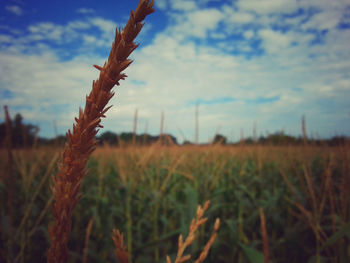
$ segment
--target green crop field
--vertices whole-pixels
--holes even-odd
[[[221,226],[214,244],[205,262],[264,262],[264,254],[268,254],[270,262],[350,262],[349,250],[350,148],[346,145],[336,147],[316,146],[286,146],[282,147],[264,146],[172,146],[168,147],[155,144],[147,147],[128,147],[120,148],[102,147],[97,149],[87,163],[88,172],[81,189],[81,198],[72,215],[72,230],[69,242],[70,262],[117,262],[113,252],[112,228],[117,228],[124,233],[125,243],[133,262],[165,262],[166,254],[175,259],[179,234],[187,235],[190,221],[195,216],[197,205],[209,200],[211,204],[205,215],[209,220],[199,231],[198,237],[186,252],[197,257],[212,233],[215,219],[220,218]],[[52,224],[51,205],[53,200],[50,188],[52,184],[51,177],[57,175],[57,163],[62,149],[40,148],[13,151],[11,168],[6,150],[1,151],[1,255],[0,262],[12,258],[14,262],[45,262],[49,242],[48,225]],[[268,233],[264,243],[263,229]],[[260,210],[265,220],[263,225]]]
[[[113,87],[127,77],[123,71],[133,62],[128,56],[139,46],[134,41],[144,25],[143,20],[154,11],[154,1],[140,0],[135,10],[131,12],[125,27],[117,29],[108,59],[103,66],[93,65],[99,72],[99,78],[93,82],[91,91],[85,98],[85,107],[80,109],[72,128],[67,134],[65,147],[60,149],[58,140],[48,146],[38,143],[39,128],[32,125],[21,125],[21,115],[17,115],[13,125],[7,107],[4,105],[5,121],[0,127],[1,148],[0,153],[0,262],[13,263],[43,262],[54,263],[117,262],[121,263],[188,262],[267,263],[271,262],[350,263],[350,146],[348,139],[335,139],[331,145],[324,140],[307,140],[304,115],[302,122],[302,139],[294,139],[283,134],[270,137],[264,142],[253,140],[235,145],[227,145],[225,137],[217,135],[212,144],[178,146],[170,136],[163,134],[164,118],[162,113],[161,131],[157,141],[154,137],[142,136],[149,141],[149,146],[142,146],[136,134],[137,110],[135,114],[132,142],[120,143],[124,138],[118,138],[118,147],[98,146],[96,135],[102,126],[101,120],[111,106],[107,106],[114,94]],[[198,113],[196,113],[196,140],[198,143]],[[21,10],[13,6],[6,6],[7,10]],[[11,92],[5,89],[3,93],[11,97]]]

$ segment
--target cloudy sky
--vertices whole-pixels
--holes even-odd
[[[315,137],[329,137],[342,134],[350,136],[350,3],[345,0],[155,0],[156,12],[146,18],[146,24],[137,39],[141,45],[131,56],[134,62],[126,71],[128,78],[115,88],[116,94],[109,104],[114,105],[103,121],[104,131],[122,132],[132,130],[134,112],[138,109],[138,133],[148,132],[155,135],[159,133],[162,111],[164,115],[164,131],[177,137],[179,141],[195,139],[195,111],[198,104],[200,142],[207,142],[217,133],[224,134],[229,140],[238,141],[242,130],[245,137],[251,136],[255,125],[259,136],[281,131],[296,136],[301,134],[301,117],[305,115],[308,135]],[[73,121],[91,88],[92,81],[98,77],[98,72],[92,65],[102,65],[107,58],[114,36],[115,27],[122,27],[127,20],[131,9],[135,9],[138,0],[75,1],[41,0],[1,0],[0,11],[0,121],[4,121],[2,105],[8,105],[12,116],[19,111],[27,122],[40,126],[40,136],[51,137],[55,135],[55,125],[59,134],[63,134],[72,127]]]

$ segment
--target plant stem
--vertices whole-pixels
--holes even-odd
[[[53,178],[53,184],[52,191],[55,199],[52,209],[54,220],[53,224],[49,228],[49,233],[51,242],[47,257],[47,263],[67,263],[69,252],[67,245],[71,230],[72,223],[71,219],[74,208],[82,196],[78,193],[83,179],[86,175],[86,164],[90,155],[94,150],[96,146],[96,142],[94,138],[97,133],[99,128],[102,128],[101,119],[110,107],[105,107],[114,94],[111,90],[115,85],[119,85],[119,81],[125,79],[126,75],[122,71],[130,65],[132,61],[128,57],[138,46],[134,40],[142,28],[145,17],[154,12],[153,5],[154,3],[147,0],[140,0],[135,11],[131,12],[129,20],[123,30],[117,29],[115,39],[110,52],[108,60],[103,67],[93,65],[101,72],[98,80],[93,82],[92,90],[86,98],[85,108],[79,110],[79,117],[75,118],[76,124],[73,125],[73,131],[68,130],[67,136],[67,141],[59,168],[59,172],[57,176]]]

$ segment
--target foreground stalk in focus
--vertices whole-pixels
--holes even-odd
[[[110,107],[105,107],[114,94],[111,90],[115,85],[119,85],[119,81],[125,79],[126,75],[121,72],[133,62],[128,57],[138,46],[134,41],[143,26],[142,22],[146,16],[154,12],[153,5],[154,3],[147,0],[140,0],[135,11],[131,11],[130,17],[126,25],[123,30],[117,29],[115,39],[110,52],[108,60],[103,67],[93,65],[101,72],[98,80],[93,82],[91,93],[86,98],[85,108],[79,110],[79,117],[75,119],[76,123],[73,126],[73,131],[68,130],[67,137],[67,141],[59,168],[59,174],[53,178],[53,184],[52,191],[55,200],[52,209],[54,220],[53,224],[49,227],[50,245],[47,257],[47,262],[52,263],[64,263],[68,261],[68,249],[67,245],[71,230],[71,217],[74,208],[81,197],[79,192],[82,181],[86,174],[86,164],[90,155],[96,147],[96,142],[94,138],[101,126],[101,119]]]

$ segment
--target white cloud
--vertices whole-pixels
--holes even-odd
[[[310,29],[327,30],[331,29],[336,28],[336,27],[340,21],[342,15],[340,11],[333,10],[331,11],[325,12],[321,12],[312,16],[310,20],[303,24],[301,28],[305,30]]]
[[[225,33],[219,32],[214,32],[216,31],[210,33],[210,37],[216,39],[226,39],[227,35]]]
[[[117,24],[113,21],[104,19],[99,17],[95,17],[95,18],[90,19],[91,24],[97,27],[103,32],[107,34],[113,34],[115,31]]]
[[[242,11],[238,11],[233,7],[225,5],[222,9],[225,14],[225,19],[228,23],[239,24],[249,23],[253,21],[255,18],[256,17],[252,14],[247,12]]]
[[[254,36],[254,32],[250,30],[244,32],[244,37],[247,39],[249,39],[253,37]]]
[[[18,16],[21,16],[23,13],[23,11],[21,7],[14,5],[9,5],[11,6],[6,6],[5,9],[10,12]]]
[[[87,93],[91,85],[91,76],[97,75],[90,65],[92,61],[76,60],[65,62],[61,62],[53,54],[47,53],[39,55],[27,55],[15,53],[10,54],[7,52],[0,52],[0,58],[1,62],[0,67],[2,74],[1,86],[15,93],[15,98],[10,100],[2,100],[2,103],[6,103],[13,107],[23,108],[23,114],[26,120],[32,122],[52,122],[52,119],[63,120],[74,110],[76,111],[77,107],[83,105],[83,98],[82,94]],[[54,107],[60,107],[60,111],[55,112]],[[32,107],[32,110],[28,110],[27,107]]]
[[[233,23],[243,23],[243,24],[252,22],[254,20],[254,16],[252,14],[248,13],[240,13],[238,12],[229,17],[229,21]]]
[[[77,12],[83,14],[94,14],[95,12],[95,10],[91,8],[81,8],[77,9]]]
[[[86,21],[76,20],[74,21],[72,21],[67,24],[66,28],[68,28],[70,30],[82,30],[87,29],[91,27],[91,24]]]
[[[280,33],[276,31],[274,31],[270,29],[264,29],[259,31],[259,36],[263,39],[263,43],[265,50],[272,53],[279,52],[281,49],[286,48],[290,45],[292,40],[293,40],[289,35]]]
[[[83,38],[84,42],[88,44],[92,44],[97,42],[97,38],[95,36],[89,35],[84,35]]]
[[[160,9],[164,9],[163,10],[167,8],[167,0],[157,0],[159,1],[155,1],[155,6]]]
[[[43,39],[56,40],[61,40],[64,31],[63,27],[49,22],[44,22],[34,25],[30,25],[28,28],[29,32],[33,34],[35,36],[34,39]]]
[[[0,36],[0,44],[3,43],[11,43],[13,40],[12,36],[8,35],[2,34]]]
[[[222,21],[225,15],[220,11],[216,9],[203,9],[198,11],[188,12],[177,17],[176,20],[175,25],[171,26],[168,29],[169,32],[171,32],[172,36],[179,39],[182,38],[192,37],[201,38],[206,38],[209,32],[214,32],[218,25],[220,21]]]
[[[64,25],[48,22],[42,22],[29,25],[26,32],[17,32],[12,34],[18,35],[17,36],[16,40],[11,47],[17,47],[17,51],[21,45],[26,45],[30,44],[36,46],[43,45],[43,41],[47,42],[48,41],[54,42],[60,44],[67,44],[79,40],[83,40],[82,44],[88,44],[93,47],[92,43],[96,46],[101,46],[108,47],[111,45],[115,31],[116,23],[112,21],[98,17],[94,17],[84,20],[73,20]],[[4,34],[0,41],[1,43],[10,40]],[[88,32],[92,28],[97,28],[100,33],[96,35],[96,32]],[[29,47],[33,49],[33,46]]]
[[[188,11],[193,10],[197,8],[195,1],[187,0],[173,0],[169,3],[171,3],[171,7],[175,10],[184,11]]]
[[[341,9],[343,9],[349,4],[347,0],[335,0],[331,1],[325,0],[298,0],[298,3],[301,7],[306,8],[315,8],[319,10]]]
[[[199,5],[201,1],[195,0],[157,0],[159,1],[155,1],[155,3],[156,7],[165,11],[171,12],[175,10],[176,11],[185,11],[185,12],[193,10],[198,9],[198,3]]]
[[[242,10],[256,12],[254,13],[261,14],[282,13],[286,14],[295,12],[297,9],[297,1],[295,0],[239,0],[237,3],[238,8]]]
[[[201,37],[205,37],[205,35],[208,30],[212,30],[216,29],[218,24],[223,18],[223,14],[219,11],[215,9],[206,9],[208,10],[196,11],[191,14],[189,14],[189,21],[190,23],[193,27],[193,32],[195,36]]]
[[[304,29],[329,30],[335,28],[339,23],[343,21],[344,17],[348,13],[348,9],[349,3],[345,0],[336,0],[332,1],[322,0],[300,0],[298,3],[299,7],[305,10],[311,10],[316,13],[310,17],[302,26],[303,30]]]

